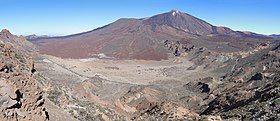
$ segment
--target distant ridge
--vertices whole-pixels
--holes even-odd
[[[268,36],[275,38],[280,38],[280,34],[273,34]]]

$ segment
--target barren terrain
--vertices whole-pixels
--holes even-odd
[[[189,120],[215,121],[228,120],[280,120],[280,43],[279,39],[249,32],[234,31],[225,27],[218,27],[185,13],[173,10],[169,12],[142,19],[121,19],[109,25],[87,32],[61,37],[42,37],[30,36],[28,41],[22,36],[13,35],[7,30],[1,30],[0,35],[0,103],[1,107],[0,114],[0,120],[56,120],[60,121],[69,120],[91,121],[132,120],[138,121]]]
[[[70,93],[75,93],[80,90],[77,89],[77,85],[79,85],[87,80],[96,79],[102,80],[102,87],[94,87],[99,89],[95,90],[94,94],[94,98],[88,99],[93,102],[96,102],[102,105],[111,107],[112,109],[120,108],[117,100],[122,96],[129,91],[130,88],[137,86],[141,86],[153,88],[160,90],[162,99],[171,100],[177,101],[179,97],[176,97],[176,93],[181,93],[177,90],[183,87],[181,86],[191,81],[193,81],[210,76],[217,78],[223,74],[212,73],[211,70],[206,70],[201,67],[200,66],[193,70],[187,70],[195,64],[190,61],[184,58],[172,58],[168,60],[161,61],[133,60],[120,60],[100,59],[96,58],[86,59],[63,59],[47,55],[41,55],[37,60],[35,65],[39,72],[49,78],[48,80],[52,80],[53,85],[58,85],[67,88],[66,90]],[[98,82],[93,82],[92,81],[93,85]],[[84,88],[85,85],[81,87]],[[88,91],[92,89],[88,89]]]

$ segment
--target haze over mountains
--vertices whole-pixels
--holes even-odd
[[[123,59],[133,59],[156,60],[167,59],[169,51],[161,45],[165,40],[178,41],[184,43],[189,43],[198,46],[204,46],[210,49],[220,51],[225,51],[229,52],[234,51],[239,51],[255,46],[252,42],[258,41],[259,38],[264,39],[270,39],[266,36],[248,32],[244,32],[234,31],[225,27],[218,27],[210,24],[202,20],[180,11],[172,10],[172,11],[146,18],[138,19],[125,19],[127,18],[120,19],[112,23],[94,30],[82,33],[67,36],[55,37],[46,38],[48,37],[30,39],[35,43],[39,44],[40,52],[65,58],[84,58],[93,57],[101,53],[114,58]],[[224,38],[219,40],[211,41],[216,38]]]

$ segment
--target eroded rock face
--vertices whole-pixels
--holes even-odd
[[[196,113],[183,107],[181,107],[174,103],[168,102],[164,102],[156,104],[155,105],[150,107],[143,111],[137,116],[132,118],[134,120],[198,120],[199,118],[199,114]]]
[[[205,93],[209,93],[211,90],[211,88],[209,84],[210,84],[211,82],[212,84],[214,79],[211,77],[205,77],[207,78],[200,79],[194,82],[190,82],[184,85],[183,87],[187,89],[185,90],[189,90],[195,92]]]
[[[135,87],[131,87],[129,91],[121,98],[116,102],[116,106],[123,110],[124,111],[131,114],[132,115],[131,120],[198,120],[199,116],[198,114],[177,104],[167,100],[165,100],[161,97],[160,96],[162,92],[156,89],[148,87],[136,86]]]
[[[42,90],[38,86],[36,80],[32,76],[33,71],[35,66],[28,64],[33,60],[25,58],[30,54],[26,51],[22,51],[14,42],[18,41],[19,37],[11,35],[8,30],[3,30],[0,34],[1,47],[0,52],[0,106],[0,120],[35,120],[42,121],[50,119],[48,113],[44,105],[44,99]]]
[[[226,79],[222,80],[224,84],[219,85],[219,88],[213,90],[212,94],[216,96],[214,99],[207,104],[207,108],[200,115],[221,115],[222,119],[235,120],[275,120],[279,119],[279,109],[280,111],[279,103],[280,97],[279,93],[280,87],[280,70],[279,66],[280,64],[279,51],[272,49],[263,52],[252,55],[246,58],[241,59],[239,63],[234,68],[231,72],[228,73]],[[240,67],[247,71],[241,73],[237,73]],[[240,78],[244,81],[233,81],[237,79],[236,77]]]

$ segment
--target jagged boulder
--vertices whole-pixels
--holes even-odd
[[[199,82],[198,82],[197,86],[198,85],[200,90],[201,90],[202,93],[209,93],[210,89],[209,85],[205,83]]]
[[[201,119],[203,121],[223,121],[221,117],[222,116],[214,116],[211,115],[207,116],[202,116]]]
[[[263,75],[261,73],[257,73],[251,77],[250,81],[262,80],[263,79]]]

